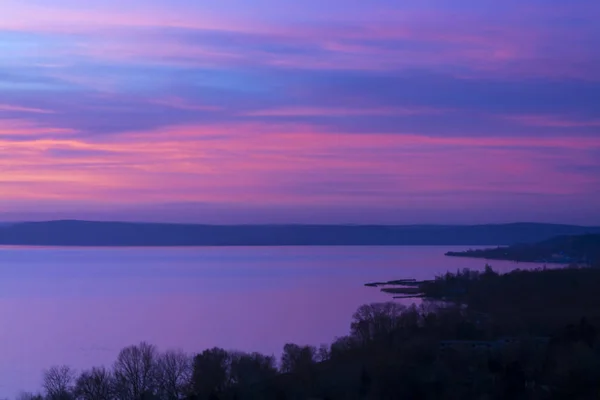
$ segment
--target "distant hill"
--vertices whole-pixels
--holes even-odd
[[[16,223],[0,227],[0,245],[92,246],[225,246],[338,245],[507,245],[517,243],[533,243],[559,235],[574,235],[588,233],[600,233],[600,227],[586,227],[566,225],[523,223],[492,225],[453,226],[449,225],[413,225],[399,226],[365,225],[215,225],[103,222],[66,220],[62,221]]]
[[[593,264],[600,263],[600,234],[586,234],[580,235],[560,236],[547,240],[536,243],[526,243],[518,244],[507,247],[500,247],[491,249],[473,250],[462,252],[449,252],[445,254],[451,256],[472,257],[479,258],[509,260],[523,262],[575,263],[588,263]]]

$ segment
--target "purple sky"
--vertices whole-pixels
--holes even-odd
[[[434,0],[429,1],[353,0],[234,0],[118,0],[3,0],[0,15],[0,220],[30,220],[64,218],[140,220],[219,223],[302,222],[395,223],[464,223],[532,221],[600,224],[600,1]]]

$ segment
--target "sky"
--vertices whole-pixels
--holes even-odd
[[[494,223],[524,221],[600,224],[600,4],[595,0],[405,0],[301,0],[101,0],[0,0],[0,221],[76,219],[228,223]]]

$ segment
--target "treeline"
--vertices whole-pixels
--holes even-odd
[[[353,315],[349,335],[338,338],[331,344],[320,348],[290,344],[285,345],[280,359],[256,353],[244,353],[215,348],[190,356],[180,351],[159,352],[153,345],[142,343],[121,350],[112,368],[97,367],[77,373],[67,366],[53,367],[44,372],[43,393],[36,395],[23,395],[19,400],[240,400],[249,399],[279,400],[294,399],[524,399],[595,398],[600,388],[600,344],[596,328],[583,319],[557,330],[550,337],[539,337],[523,332],[519,336],[503,337],[496,334],[494,321],[464,307],[428,302],[408,307],[393,302],[362,305]]]
[[[600,297],[597,292],[600,287],[600,268],[578,266],[574,265],[562,268],[538,268],[530,270],[516,269],[507,273],[500,274],[487,264],[483,271],[464,269],[454,273],[448,272],[431,280],[414,282],[398,281],[391,281],[381,284],[376,282],[375,286],[385,286],[382,291],[401,297],[418,297],[428,301],[443,301],[468,308],[472,311],[493,319],[495,333],[513,335],[526,333],[533,335],[549,335],[569,323],[585,316],[592,323],[600,326]]]
[[[600,287],[600,268],[578,267],[574,266],[562,268],[540,268],[532,270],[516,270],[500,275],[488,265],[484,271],[463,270],[441,276],[432,281],[425,282],[419,287],[426,299],[450,301],[467,306],[473,311],[477,311],[493,317],[497,328],[505,333],[512,334],[524,333],[548,335],[566,324],[584,317],[596,325],[600,325],[600,297],[597,292]]]
[[[446,256],[453,256],[492,259],[507,260],[519,262],[540,262],[570,264],[573,263],[590,265],[591,266],[600,266],[600,234],[587,234],[583,235],[559,236],[551,239],[536,243],[511,245],[513,246],[453,252],[447,252]]]

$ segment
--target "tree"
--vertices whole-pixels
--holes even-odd
[[[265,381],[273,377],[277,374],[277,370],[275,366],[275,359],[271,356],[266,356],[259,353],[253,353],[249,354],[243,353],[236,353],[231,355],[231,363],[230,374],[232,382],[240,386],[246,386],[255,384],[259,382]]]
[[[316,349],[312,346],[299,346],[295,344],[286,344],[284,347],[281,362],[281,368],[283,372],[291,372],[295,373],[299,372],[303,372],[312,366],[316,361]]]
[[[48,400],[71,400],[73,396],[72,392],[75,373],[69,366],[64,365],[62,366],[53,366],[44,372],[43,382],[43,386]]]
[[[353,350],[357,348],[359,344],[355,337],[346,336],[336,338],[330,347],[329,357],[332,359],[336,359],[350,354]]]
[[[178,350],[170,350],[158,356],[156,367],[156,378],[157,388],[159,392],[159,398],[166,400],[176,400],[184,398],[189,391],[192,373],[192,358],[182,351]]]
[[[317,351],[316,357],[316,361],[319,362],[324,362],[330,359],[331,357],[331,353],[330,348],[329,346],[325,344],[321,344]]]
[[[228,388],[230,379],[230,367],[231,357],[228,352],[220,348],[212,348],[204,351],[196,356],[194,360],[192,383],[195,394],[201,399],[217,398]]]
[[[370,341],[391,333],[399,325],[401,313],[407,308],[405,306],[392,302],[376,303],[360,306],[353,316],[353,320],[351,324],[351,330],[352,336],[362,342]]]
[[[152,397],[155,391],[156,362],[157,356],[157,352],[156,347],[145,342],[141,342],[138,346],[130,346],[123,349],[119,354],[114,366],[115,382],[119,400],[146,400]]]
[[[90,370],[83,371],[77,379],[75,387],[75,395],[78,400],[110,400],[114,398],[114,380],[110,371],[103,367],[99,368],[95,367]]]
[[[484,271],[480,276],[484,278],[485,279],[498,277],[500,275],[495,271],[494,271],[491,265],[487,264],[486,263],[484,270]]]

